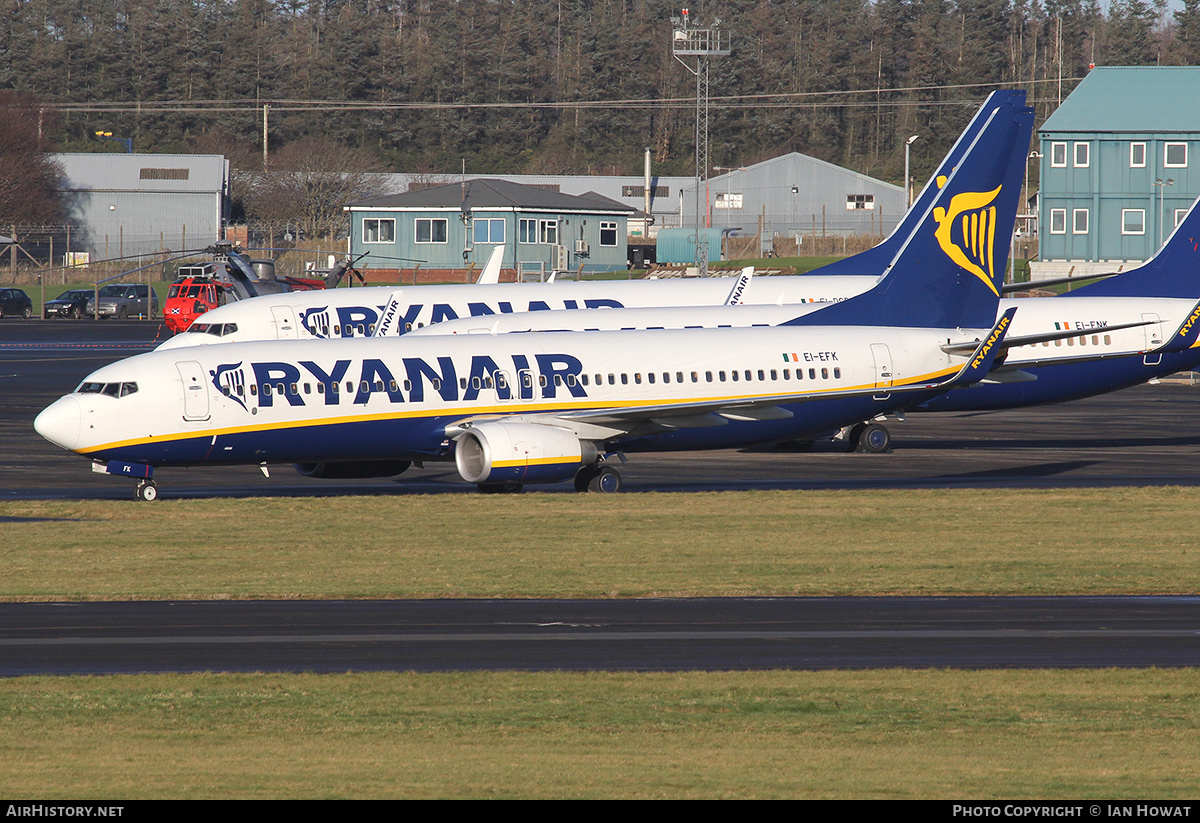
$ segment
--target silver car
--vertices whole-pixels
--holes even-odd
[[[106,286],[100,289],[98,311],[95,296],[88,301],[86,313],[99,319],[108,318],[124,319],[128,317],[146,316],[149,311],[153,316],[159,313],[158,295],[146,284],[115,284]]]

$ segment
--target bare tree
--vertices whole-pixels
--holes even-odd
[[[380,194],[376,174],[383,169],[371,153],[357,149],[350,149],[325,138],[310,137],[290,144],[272,156],[268,171],[242,172],[234,182],[242,187],[247,216],[277,224],[294,224],[310,237],[334,238],[343,231],[346,223],[343,207],[350,202]]]
[[[57,127],[53,120],[53,110],[32,96],[5,91],[0,93],[0,224],[19,223],[58,223],[63,221],[63,207],[59,183],[63,173],[61,168],[46,152],[51,148],[44,136],[54,133]]]

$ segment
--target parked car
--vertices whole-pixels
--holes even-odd
[[[115,284],[106,286],[100,289],[98,311],[95,298],[89,299],[86,309],[86,313],[98,318],[113,318],[122,319],[146,314],[150,311],[157,315],[159,307],[157,294],[151,290],[148,284]]]
[[[77,319],[82,318],[86,310],[89,299],[93,297],[93,291],[84,289],[67,290],[54,299],[46,302],[43,312],[45,320],[54,317],[66,317]]]
[[[0,317],[9,316],[21,316],[27,318],[32,316],[32,301],[23,290],[15,288],[0,288]]]

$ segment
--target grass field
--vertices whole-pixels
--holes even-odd
[[[1192,798],[1200,791],[1200,672],[1184,670],[756,672],[632,674],[524,673],[35,677],[0,680],[0,794],[28,798],[353,797],[908,798]],[[1200,500],[1197,489],[1052,491],[731,492],[707,494],[456,496],[137,502],[4,502],[0,507],[0,600],[85,599],[379,597],[609,597],[727,595],[1129,593],[1196,592],[1200,578],[1187,525]]]
[[[792,595],[1192,593],[1200,589],[1200,570],[1187,526],[1200,504],[1200,491],[1191,488],[999,491],[774,491],[682,494],[469,496],[401,495],[386,497],[176,501],[4,502],[0,516],[32,520],[0,523],[0,599],[126,599],[472,597],[606,597]]]

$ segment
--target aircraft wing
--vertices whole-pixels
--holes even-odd
[[[950,368],[912,378],[907,383],[886,385],[865,385],[838,390],[806,391],[770,395],[729,397],[675,403],[633,404],[594,409],[505,417],[499,419],[521,419],[569,429],[586,439],[599,439],[627,433],[647,425],[663,428],[695,428],[728,424],[729,420],[741,421],[791,418],[794,414],[781,406],[829,399],[946,390],[952,387],[976,382],[984,378],[992,368],[1017,308],[1010,308],[997,322],[993,330],[974,346],[971,357],[958,369]],[[468,417],[446,428],[447,436],[455,436],[474,420]],[[498,419],[494,416],[486,415],[479,419]]]
[[[1071,330],[1050,332],[1033,335],[1025,335],[1013,337],[1006,337],[1002,345],[1002,350],[1006,351],[1019,346],[1030,345],[1057,340],[1077,337],[1095,332],[1107,332],[1150,325],[1155,321],[1139,321],[1109,326],[1096,330]],[[976,343],[947,344],[941,347],[943,351],[952,354],[964,354],[971,351]],[[1123,356],[1126,352],[1121,355],[1109,355],[1112,356]]]

